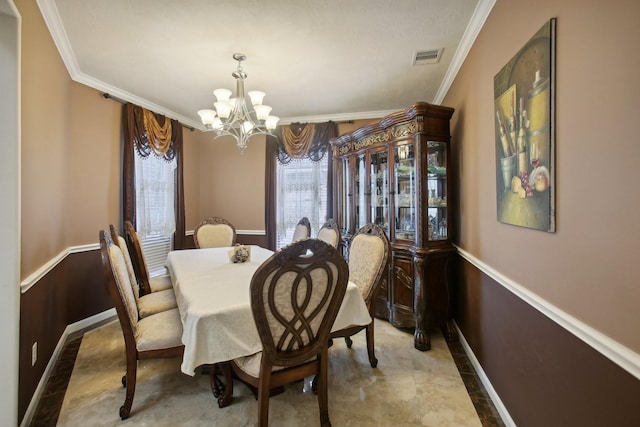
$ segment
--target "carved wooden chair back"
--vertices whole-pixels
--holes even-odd
[[[372,319],[374,318],[376,297],[381,287],[388,279],[388,271],[390,252],[390,244],[385,232],[380,226],[370,222],[363,227],[351,238],[349,250],[349,280],[358,286],[367,306]],[[365,326],[354,325],[339,331],[335,331],[331,334],[332,338],[344,337],[348,347],[352,345],[351,336],[366,328],[366,334],[368,354],[371,366],[376,368],[377,362],[374,352],[374,325],[373,320],[370,324]]]
[[[268,426],[269,399],[270,390],[312,375],[316,377],[321,424],[329,426],[327,376],[328,343],[330,331],[344,297],[348,280],[348,267],[342,255],[333,247],[318,239],[307,239],[290,244],[277,252],[260,266],[252,278],[250,290],[252,311],[264,350],[257,355],[235,360],[232,365],[237,378],[258,389],[259,413],[259,425]]]
[[[339,228],[337,223],[333,219],[329,219],[328,221],[324,223],[318,232],[317,238],[326,242],[336,248],[339,248],[341,241],[341,236]]]
[[[133,225],[130,221],[125,221],[125,239],[130,255],[136,278],[137,277],[140,288],[140,294],[145,295],[152,292],[149,282],[149,273],[144,256],[140,239]]]
[[[124,236],[131,260],[134,272],[138,282],[141,296],[152,293],[159,292],[172,288],[171,278],[168,274],[152,277],[150,276],[148,267],[145,259],[141,241],[139,236],[133,225],[130,221],[125,221],[125,231]]]
[[[220,217],[211,217],[201,222],[194,231],[194,241],[196,248],[227,247],[235,245],[236,239],[236,228],[227,220]]]
[[[300,240],[309,238],[311,234],[311,227],[309,219],[306,217],[302,217],[296,226],[292,240],[293,243]]]

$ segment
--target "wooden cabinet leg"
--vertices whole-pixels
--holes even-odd
[[[416,327],[414,334],[414,347],[418,350],[422,351],[426,351],[431,349],[430,337],[428,332],[422,330]]]

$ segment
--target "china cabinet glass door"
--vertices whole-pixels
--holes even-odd
[[[415,240],[416,219],[415,204],[416,197],[415,196],[416,187],[415,178],[415,152],[413,144],[396,145],[393,149],[394,157],[394,193],[395,239]]]
[[[355,157],[355,174],[354,178],[355,184],[355,224],[356,226],[354,232],[358,230],[367,223],[367,211],[368,207],[367,202],[367,188],[366,166],[365,155],[362,154]]]
[[[340,176],[340,185],[338,189],[339,205],[340,209],[338,209],[338,224],[342,231],[343,236],[350,228],[350,217],[351,205],[350,201],[352,195],[350,185],[351,181],[349,163],[349,158],[341,158],[339,168],[337,172]]]
[[[389,209],[388,205],[389,201],[388,197],[389,189],[388,153],[385,148],[384,150],[371,153],[370,158],[370,170],[371,206],[371,218],[374,223],[381,226],[389,234]]]
[[[447,159],[446,143],[430,141],[427,144],[427,157],[428,167],[427,169],[428,219],[428,239],[432,241],[437,240],[445,240],[448,238],[447,221]]]

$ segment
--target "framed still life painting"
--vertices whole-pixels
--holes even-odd
[[[494,78],[497,217],[499,222],[555,233],[554,139],[555,53],[555,18],[547,22],[500,71]]]

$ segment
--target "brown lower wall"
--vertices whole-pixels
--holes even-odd
[[[18,417],[22,420],[53,353],[67,326],[112,308],[113,304],[106,289],[99,249],[85,252],[70,254],[23,294],[20,301],[20,335],[19,368]],[[37,341],[37,363],[31,366],[31,354],[33,343]]]
[[[637,403],[640,392],[640,381],[498,283],[464,259],[459,258],[457,288],[455,294],[455,320],[489,380],[518,427],[536,426],[640,426],[640,411]]]

